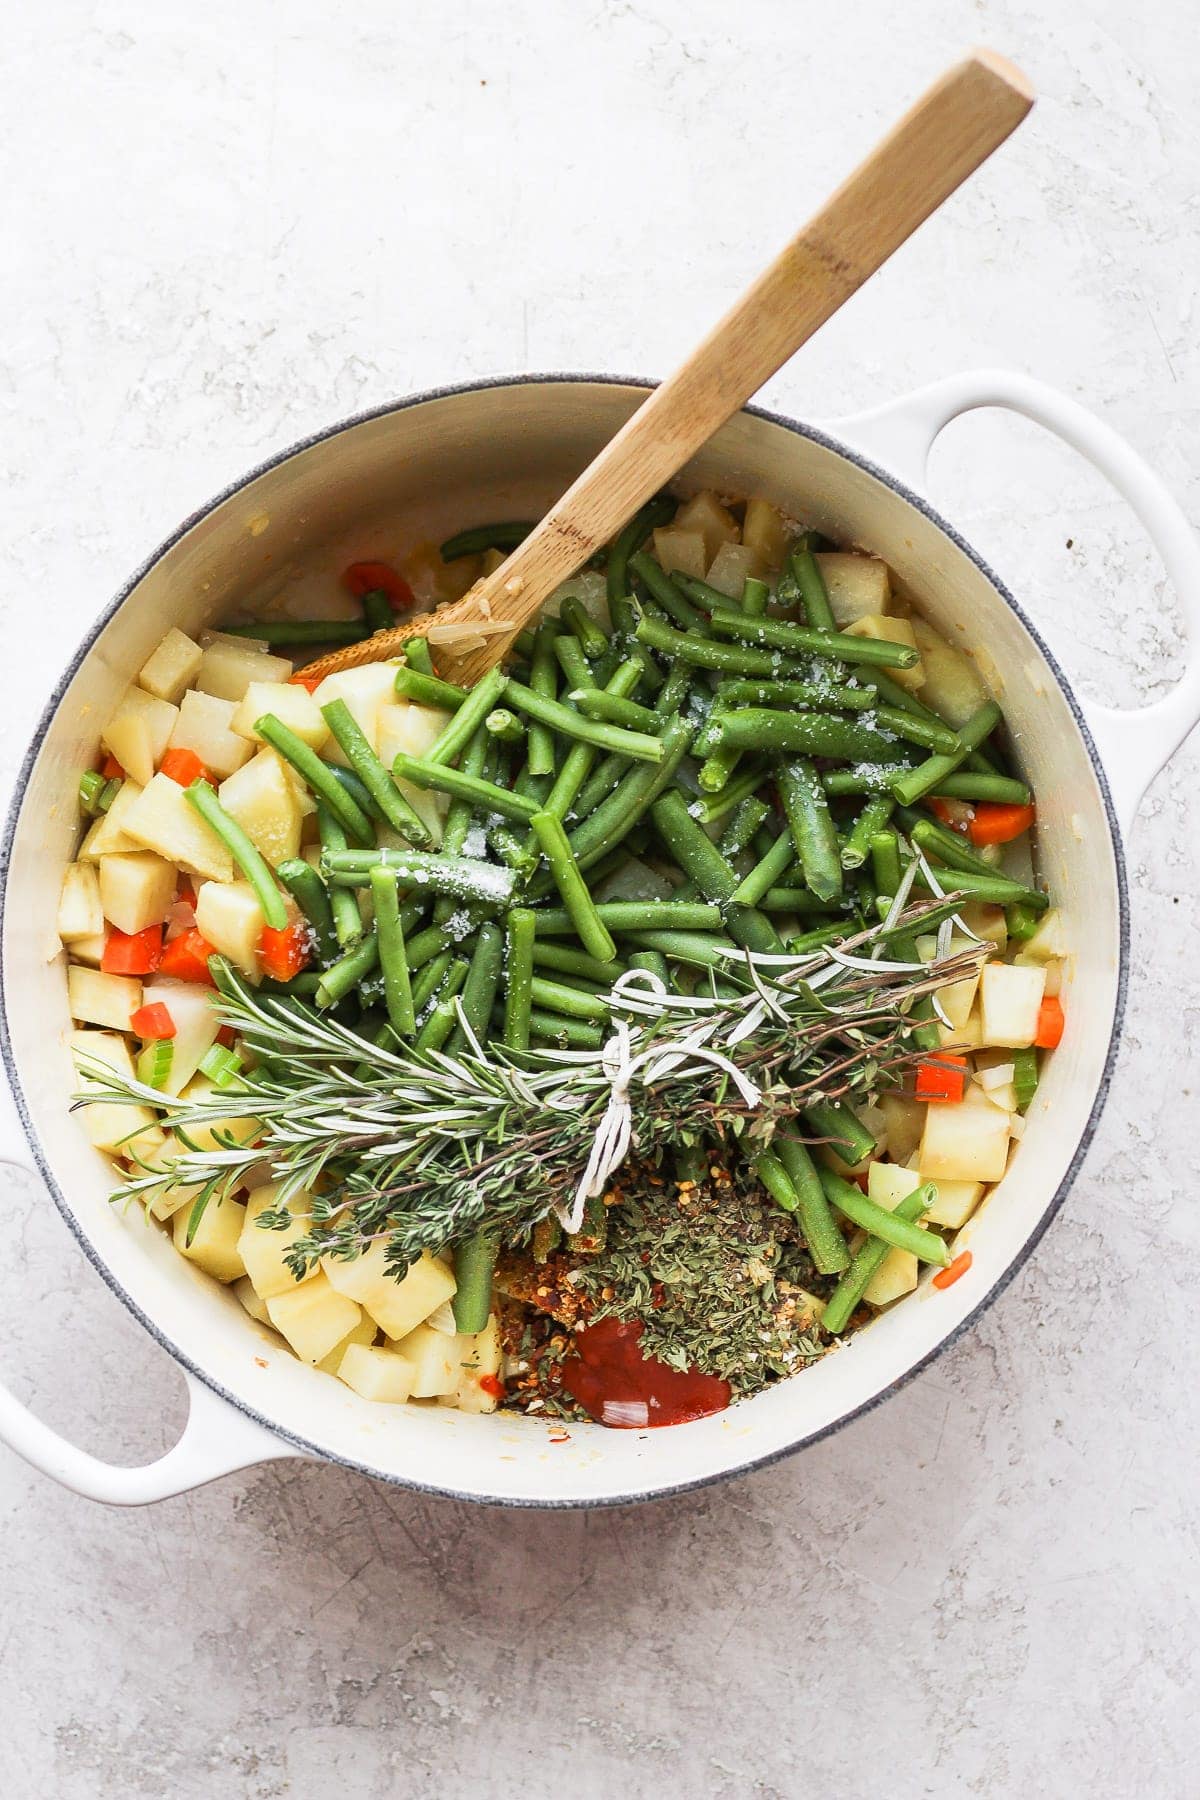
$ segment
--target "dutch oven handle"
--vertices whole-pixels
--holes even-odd
[[[1067,396],[1027,376],[1003,370],[976,370],[946,378],[881,407],[830,424],[831,434],[857,448],[924,494],[928,456],[940,432],[956,418],[973,409],[996,407],[1020,414],[1052,432],[1090,461],[1131,505],[1154,542],[1176,594],[1188,641],[1181,676],[1167,697],[1134,711],[1110,707],[1089,699],[1084,706],[1087,721],[1098,742],[1120,826],[1126,836],[1146,790],[1200,718],[1200,545],[1177,501],[1139,454],[1108,425]]]

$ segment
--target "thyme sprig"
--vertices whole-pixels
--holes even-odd
[[[650,976],[625,975],[612,992],[614,1033],[602,1051],[507,1053],[494,1044],[455,1054],[387,1049],[296,999],[259,995],[228,965],[214,958],[218,1016],[249,1046],[255,1066],[234,1085],[178,1099],[96,1063],[75,1103],[149,1104],[183,1149],[169,1164],[138,1157],[128,1145],[129,1170],[112,1199],[152,1206],[184,1187],[198,1189],[188,1229],[193,1233],[207,1204],[236,1190],[248,1173],[266,1163],[281,1187],[263,1225],[283,1229],[297,1217],[309,1227],[289,1248],[287,1261],[299,1278],[325,1253],[348,1260],[383,1239],[389,1268],[401,1273],[423,1249],[439,1251],[483,1227],[518,1245],[554,1207],[567,1221],[586,1191],[598,1192],[631,1147],[683,1146],[732,1134],[768,1138],[775,1125],[817,1099],[862,1099],[898,1082],[916,1056],[912,1010],[919,998],[970,973],[990,951],[985,944],[923,964],[886,959],[887,937],[915,929],[938,900],[907,908],[901,917],[799,958],[730,953],[730,984],[691,997],[668,993]],[[259,1122],[248,1142],[223,1126],[233,1112]],[[218,1147],[201,1147],[192,1133],[203,1126]]]

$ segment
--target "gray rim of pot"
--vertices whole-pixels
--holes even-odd
[[[526,1509],[563,1510],[619,1506],[672,1497],[768,1467],[828,1437],[889,1399],[972,1327],[1022,1269],[1059,1210],[1083,1162],[1108,1096],[1127,997],[1129,937],[1128,885],[1122,841],[1105,772],[1083,712],[1060,665],[1031,621],[993,569],[927,501],[877,464],[822,431],[766,409],[749,406],[744,411],[823,446],[874,477],[913,506],[971,560],[1033,638],[1062,691],[1084,743],[1100,789],[1113,849],[1119,904],[1119,969],[1113,1024],[1095,1099],[1067,1171],[1020,1251],[976,1307],[960,1324],[889,1386],[834,1421],[789,1444],[708,1476],[613,1497],[555,1499],[489,1497],[381,1470],[363,1461],[333,1453],[289,1430],[226,1389],[173,1344],[159,1324],[142,1310],[91,1244],[55,1180],[26,1105],[11,1042],[5,971],[0,957],[0,1054],[35,1164],[66,1225],[106,1285],[173,1359],[234,1408],[301,1452],[406,1489],[475,1503]],[[592,373],[551,372],[489,378],[433,388],[356,414],[305,437],[266,459],[184,520],[146,559],[95,621],[59,679],[42,714],[17,777],[0,848],[0,944],[3,938],[8,876],[15,833],[29,776],[64,693],[110,619],[162,557],[203,519],[231,497],[291,458],[366,422],[438,400],[494,389],[547,383],[618,386],[651,390],[657,384],[644,378]]]

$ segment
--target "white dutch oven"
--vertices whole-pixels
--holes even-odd
[[[539,514],[623,422],[645,392],[634,383],[537,378],[426,395],[337,427],[270,462],[188,521],[138,573],[79,650],[44,715],[20,777],[3,850],[3,1054],[15,1105],[2,1159],[38,1168],[70,1229],[111,1288],[186,1369],[192,1410],[180,1444],[148,1468],[115,1468],[71,1446],[0,1389],[0,1436],[37,1467],[88,1497],[129,1504],[159,1499],[260,1461],[304,1455],[345,1464],[398,1484],[487,1501],[560,1506],[619,1502],[681,1490],[768,1461],[814,1440],[877,1402],[952,1340],[1014,1273],[1046,1228],[1084,1154],[1106,1092],[1126,988],[1127,909],[1121,838],[1148,783],[1200,715],[1200,665],[1195,661],[1168,698],[1135,716],[1079,704],[1040,639],[987,567],[920,498],[929,446],[950,419],[976,406],[1004,406],[1039,421],[1092,460],[1130,501],[1154,538],[1194,633],[1200,618],[1200,552],[1178,508],[1144,464],[1107,428],[1071,402],[1024,378],[991,373],[954,378],[823,432],[753,411],[736,417],[686,471],[690,483],[764,496],[811,519],[832,537],[869,546],[898,571],[941,632],[974,652],[1003,706],[1038,801],[1041,870],[1066,913],[1074,951],[1064,1044],[1049,1063],[1012,1170],[962,1237],[975,1254],[970,1272],[946,1292],[925,1286],[813,1369],[713,1418],[655,1433],[571,1427],[568,1442],[535,1420],[372,1405],[298,1362],[249,1319],[231,1295],[178,1257],[164,1234],[109,1206],[110,1168],[66,1115],[73,1077],[62,1038],[68,1024],[62,960],[48,960],[47,932],[76,833],[72,791],[95,752],[100,724],[169,624],[193,633],[281,569],[303,562],[333,569],[346,552],[441,535],[472,521]]]

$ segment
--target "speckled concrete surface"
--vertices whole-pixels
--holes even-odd
[[[959,47],[983,37],[1021,60],[1044,98],[1020,136],[769,389],[771,404],[824,418],[981,361],[1025,367],[1102,408],[1200,514],[1196,269],[1200,267],[1200,165],[1192,8],[917,0],[915,7],[661,0],[365,1],[333,13],[313,3],[49,0],[6,24],[0,158],[4,586],[0,749],[10,770],[69,646],[127,572],[179,516],[245,466],[328,418],[440,380],[539,366],[665,371],[892,113]],[[1117,1085],[1085,1172],[1039,1253],[974,1333],[880,1411],[791,1463],[702,1495],[603,1515],[508,1515],[408,1497],[331,1469],[282,1463],[132,1516],[89,1506],[1,1455],[0,1784],[12,1800],[300,1796],[741,1795],[1185,1797],[1200,1791],[1196,1713],[1196,1140],[1198,744],[1157,783],[1131,840],[1135,970]],[[1163,690],[1179,663],[1168,595],[1136,523],[1089,472],[1030,428],[979,416],[951,429],[934,459],[935,494],[1035,610],[1075,671],[1106,696],[1136,701]],[[46,1418],[109,1457],[137,1461],[174,1441],[183,1384],[81,1260],[44,1197],[11,1179],[0,1280],[0,1371]]]

